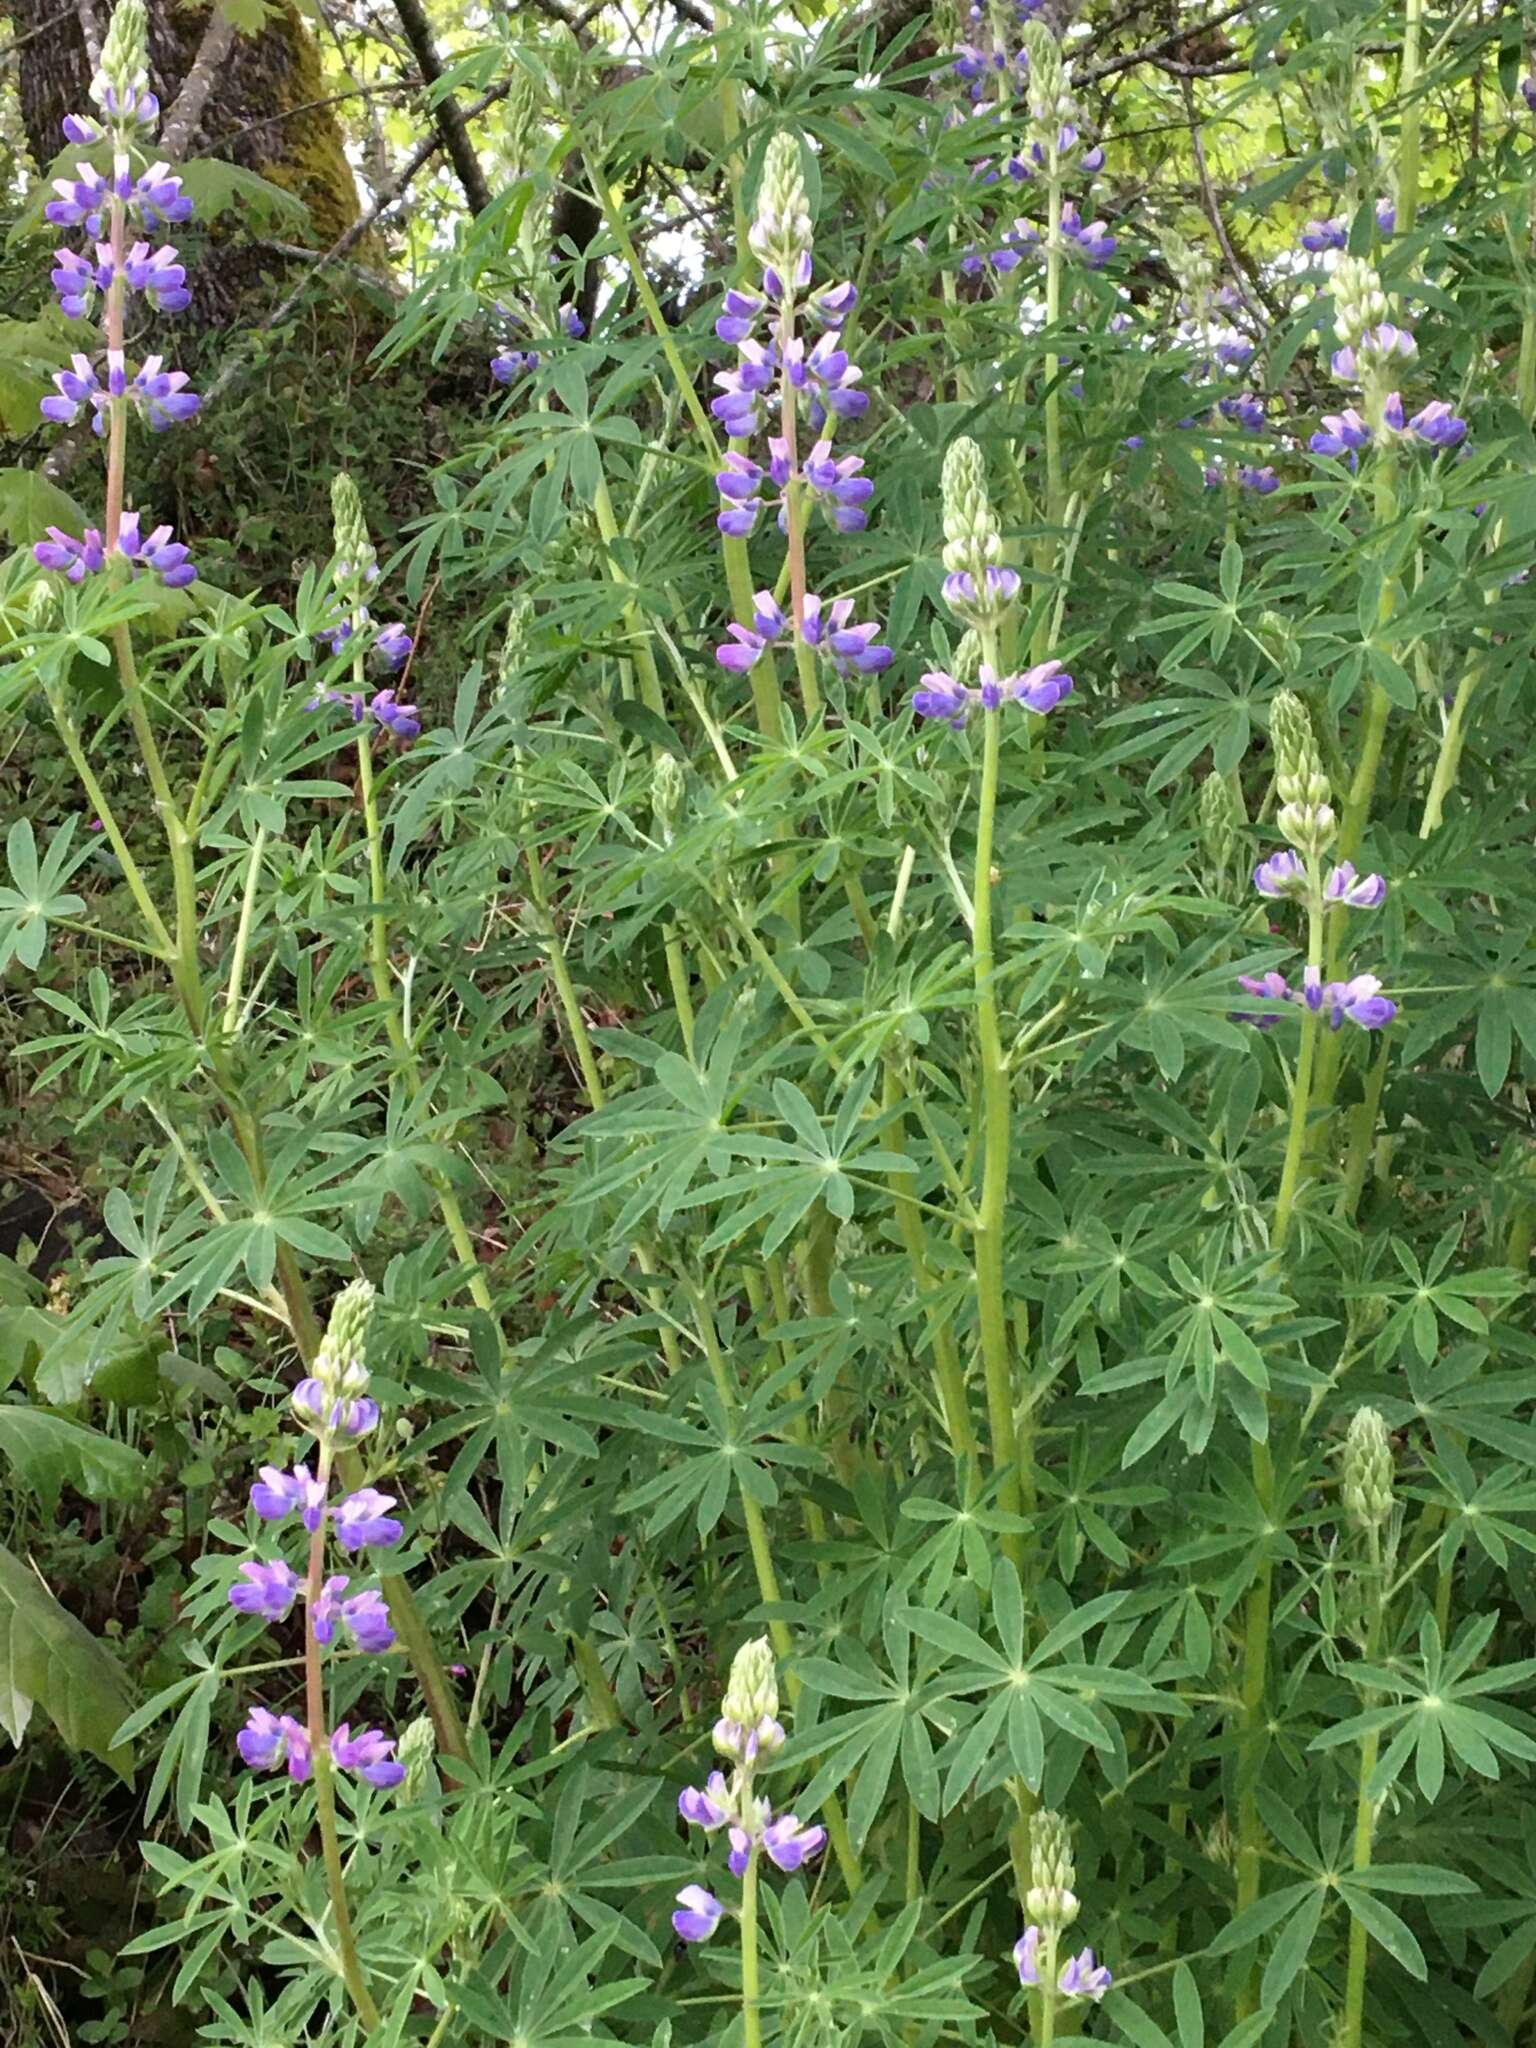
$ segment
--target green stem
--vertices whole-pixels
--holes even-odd
[[[978,1460],[980,1449],[969,1407],[961,1362],[948,1319],[934,1302],[935,1285],[927,1257],[926,1239],[917,1205],[915,1175],[898,1172],[889,1177],[898,1228],[906,1251],[913,1286],[924,1305],[934,1363],[935,1384],[952,1456],[957,1459]],[[890,1113],[889,1142],[894,1151],[903,1151],[906,1127],[901,1107],[904,1091],[894,1065],[887,1062],[884,1084],[884,1108]]]
[[[1363,1923],[1351,1915],[1343,2021],[1339,2037],[1339,2048],[1361,2048],[1369,1941]],[[1357,1874],[1366,1871],[1371,1865],[1376,1803],[1369,1797],[1369,1785],[1376,1768],[1380,1733],[1373,1728],[1362,1737],[1358,1773],[1352,1868]],[[1378,1529],[1373,1524],[1368,1531],[1372,1579],[1371,1606],[1364,1660],[1374,1662],[1378,1657],[1383,1613],[1380,1542]],[[1368,1692],[1361,1701],[1367,1712],[1374,1702]]]
[[[750,1850],[742,1882],[741,1927],[742,2011],[745,2048],[761,2048],[760,1987],[758,1929],[758,1885],[759,1849],[755,1841]]]
[[[1045,392],[1044,413],[1046,480],[1045,509],[1047,529],[1036,549],[1036,567],[1048,575],[1054,568],[1061,537],[1063,498],[1059,385],[1060,359],[1053,346],[1044,359]],[[1046,294],[1045,317],[1047,335],[1053,336],[1060,321],[1061,303],[1063,191],[1051,146],[1046,263]],[[1051,642],[1051,607],[1044,604],[1036,627],[1032,657],[1037,662],[1049,657]]]
[[[1419,829],[1419,838],[1426,839],[1442,826],[1444,801],[1455,785],[1459,769],[1467,708],[1479,677],[1478,665],[1474,664],[1462,675],[1445,727]]]
[[[307,1724],[322,1852],[345,1985],[360,2018],[370,2031],[379,2025],[380,2016],[361,1967],[349,1907],[339,1841],[331,1756],[325,1710],[320,1644],[311,1619],[318,1611],[324,1577],[325,1532],[323,1522],[310,1536],[305,1603],[305,1675]],[[316,1478],[323,1490],[329,1477],[330,1450],[321,1447]]]
[[[404,1031],[396,1012],[388,949],[388,913],[384,853],[374,780],[371,733],[366,727],[360,728],[356,741],[360,788],[368,850],[370,899],[369,936],[370,973],[376,998],[384,1009],[388,1033],[397,1051],[404,1050]]]
[[[176,949],[169,930],[163,921],[109,803],[85,753],[65,699],[50,690],[48,700],[54,722],[84,791],[122,868],[124,877],[148,932],[154,950],[169,963]]]
[[[143,700],[142,689],[127,625],[114,628],[113,639],[125,704],[148,775],[166,839],[172,866],[175,909],[175,938],[171,961],[172,978],[194,1032],[202,1032],[206,1011],[206,999],[197,958],[199,930],[195,869],[192,843],[181,818]]]
[[[1398,82],[1398,98],[1403,102],[1399,134],[1397,209],[1397,229],[1400,234],[1410,233],[1415,225],[1418,200],[1421,107],[1415,92],[1419,71],[1422,0],[1406,0],[1402,54]]]
[[[1362,1098],[1354,1113],[1338,1208],[1338,1215],[1352,1220],[1356,1214],[1371,1156],[1381,1098],[1393,1042],[1384,1034],[1368,1074]]]
[[[244,977],[266,839],[266,827],[259,827],[251,847],[224,1008],[224,1027],[226,1034],[232,1037],[238,1032]]]
[[[973,961],[978,1040],[982,1070],[983,1148],[982,1188],[974,1235],[974,1271],[988,1414],[990,1463],[998,1484],[998,1503],[1009,1516],[1022,1514],[1014,1392],[1005,1295],[1003,1251],[1011,1121],[1010,1083],[1001,1041],[995,990],[992,927],[992,863],[1000,755],[1000,711],[983,712],[984,743],[974,885]],[[1022,1533],[1012,1529],[1003,1534],[1003,1549],[1022,1576],[1026,1562]],[[993,661],[996,648],[988,646],[983,657]]]

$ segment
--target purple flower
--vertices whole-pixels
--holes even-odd
[[[919,717],[941,719],[958,730],[965,726],[971,703],[971,693],[945,671],[930,671],[923,674],[920,687],[912,694],[912,709]]]
[[[1295,898],[1304,894],[1306,886],[1306,869],[1298,854],[1288,848],[1277,851],[1266,858],[1253,870],[1253,883],[1259,894],[1268,898]]]
[[[237,1747],[244,1762],[254,1769],[271,1769],[286,1761],[290,1777],[299,1782],[306,1780],[311,1773],[311,1757],[308,1733],[304,1726],[290,1715],[275,1715],[264,1707],[256,1706],[250,1709],[246,1725],[237,1734]]]
[[[493,379],[501,385],[509,387],[518,381],[524,374],[533,372],[540,366],[538,352],[509,349],[504,349],[490,359],[490,369]]]
[[[1532,112],[1536,112],[1536,76],[1529,75],[1520,81],[1520,90],[1528,107]]]
[[[1250,431],[1261,431],[1267,422],[1264,401],[1253,394],[1244,393],[1220,399],[1218,409],[1222,416]]]
[[[558,309],[558,323],[562,332],[568,337],[574,339],[584,338],[587,326],[572,303],[565,303]]]
[[[1097,2004],[1112,1985],[1112,1974],[1106,1966],[1096,1966],[1092,1947],[1085,1947],[1079,1954],[1071,1958],[1061,1971],[1058,1982],[1061,1993],[1067,1996],[1087,1998]]]
[[[369,1784],[379,1789],[387,1789],[400,1783],[406,1775],[404,1766],[394,1759],[395,1741],[368,1727],[360,1728],[355,1736],[351,1734],[349,1724],[343,1723],[330,1736],[330,1749],[333,1762],[338,1769],[354,1771]]]
[[[716,519],[720,531],[729,536],[743,538],[751,534],[763,507],[763,499],[757,494],[764,477],[763,467],[743,453],[729,449],[723,458],[724,466],[715,476],[716,487],[723,502]]]
[[[191,218],[194,208],[191,198],[182,191],[180,178],[170,174],[169,164],[156,161],[141,175],[126,196],[130,209],[145,225],[153,228],[163,224],[178,223]]]
[[[1239,464],[1236,473],[1239,488],[1250,490],[1260,495],[1267,495],[1279,488],[1280,479],[1271,465]]]
[[[708,1940],[716,1930],[724,1911],[722,1904],[706,1889],[697,1885],[689,1885],[676,1894],[679,1910],[673,1912],[672,1920],[675,1931],[685,1942],[702,1942]]]
[[[803,475],[809,488],[825,500],[831,519],[840,532],[860,531],[868,524],[868,514],[864,508],[874,491],[873,481],[860,475],[864,467],[863,459],[855,455],[834,459],[830,440],[817,440],[807,453],[803,466]]]
[[[730,1812],[729,1790],[723,1773],[718,1770],[711,1773],[703,1790],[688,1786],[679,1794],[678,1807],[683,1819],[710,1832],[725,1824]]]
[[[725,292],[722,314],[715,323],[716,334],[721,340],[736,346],[750,337],[754,323],[765,302],[763,296],[732,287]]]
[[[1323,415],[1323,429],[1313,434],[1309,444],[1313,453],[1337,458],[1347,453],[1352,454],[1368,445],[1372,437],[1371,428],[1355,408],[1349,407],[1339,414]]]
[[[1091,268],[1098,269],[1113,255],[1117,246],[1116,239],[1108,233],[1105,222],[1100,218],[1084,225],[1075,206],[1069,203],[1062,208],[1061,225],[1063,235],[1074,243]]]
[[[386,1495],[371,1487],[365,1487],[343,1499],[333,1511],[333,1522],[336,1538],[344,1550],[353,1553],[367,1546],[390,1547],[399,1542],[403,1534],[403,1524],[385,1512],[396,1503],[394,1497]]]
[[[1276,971],[1271,971],[1260,977],[1238,976],[1239,985],[1250,995],[1278,1002],[1299,1000],[1283,976]],[[1278,1020],[1274,1013],[1233,1012],[1234,1021],[1251,1024],[1262,1030],[1271,1029]]]
[[[299,1381],[293,1392],[293,1413],[314,1431],[321,1425],[341,1436],[367,1436],[379,1419],[379,1402],[367,1400],[367,1395],[353,1395],[347,1399],[330,1403],[330,1415],[326,1415],[326,1389],[314,1377]]]
[[[1010,568],[993,565],[985,570],[985,601],[990,609],[1000,610],[1015,600],[1020,588],[1020,573]],[[954,571],[945,576],[942,588],[945,601],[952,609],[961,610],[966,607],[975,607],[978,602],[976,587],[972,574],[967,571]]]
[[[368,1653],[382,1653],[392,1646],[396,1638],[391,1623],[388,1606],[378,1589],[368,1589],[343,1603],[341,1609],[342,1621],[359,1650]]]
[[[162,371],[160,355],[147,358],[128,388],[128,393],[151,431],[160,431],[192,417],[199,409],[201,401],[197,394],[183,389],[188,383],[188,374],[181,371]]]
[[[47,530],[49,538],[34,544],[34,557],[41,566],[63,572],[71,582],[79,583],[86,574],[99,571],[105,562],[105,549],[100,531],[89,527],[82,538],[77,538],[51,525]]]
[[[1311,1011],[1325,1015],[1330,1030],[1338,1031],[1346,1018],[1368,1031],[1384,1028],[1396,1015],[1397,1004],[1380,994],[1381,983],[1378,977],[1368,974],[1357,975],[1348,980],[1323,984],[1319,970],[1309,965],[1304,974],[1302,999]]]
[[[39,409],[43,416],[62,425],[72,426],[86,406],[94,408],[93,426],[98,433],[103,431],[102,412],[110,403],[109,396],[100,384],[88,357],[80,352],[71,356],[72,369],[54,373],[53,380],[58,394],[40,400]]]
[[[284,1561],[246,1560],[237,1569],[247,1583],[231,1585],[228,1596],[230,1604],[243,1613],[278,1622],[286,1618],[299,1591],[300,1581],[297,1573]]]
[[[1310,219],[1304,226],[1299,238],[1302,247],[1310,252],[1319,253],[1329,250],[1342,250],[1348,246],[1348,225],[1341,219],[1335,218],[1323,221]]]
[[[829,327],[840,327],[858,303],[858,292],[852,281],[845,281],[822,291],[811,301],[811,310]]]
[[[414,641],[407,628],[401,622],[389,622],[379,628],[372,652],[385,668],[394,672],[402,668],[412,652]]]
[[[1416,343],[1411,333],[1390,323],[1385,323],[1364,333],[1355,347],[1344,347],[1335,352],[1331,359],[1332,374],[1342,382],[1358,382],[1361,363],[1373,361],[1386,362],[1396,357],[1406,360],[1417,356]]]
[[[813,427],[818,429],[828,415],[841,419],[861,417],[870,404],[868,394],[859,389],[862,373],[839,345],[836,331],[823,334],[802,361],[796,361],[786,350],[786,365],[792,384],[811,389],[813,400],[810,415]],[[800,343],[791,343],[790,351],[800,348]]]
[[[306,1529],[312,1533],[319,1528],[324,1516],[325,1487],[311,1475],[307,1464],[298,1464],[289,1473],[270,1466],[260,1468],[259,1480],[250,1488],[250,1503],[260,1518],[269,1521],[281,1520],[297,1508]]]
[[[1014,1946],[1013,1954],[1021,1983],[1028,1987],[1037,1987],[1040,1981],[1038,1967],[1038,1950],[1041,1937],[1041,1929],[1032,1923],[1025,1930]]]
[[[394,689],[386,687],[375,694],[369,706],[372,715],[396,740],[409,741],[420,735],[422,729],[417,706],[400,702]]]
[[[1443,401],[1432,401],[1426,405],[1408,421],[1407,431],[1432,446],[1439,448],[1456,446],[1466,437],[1467,422],[1455,414],[1450,404]]]
[[[158,574],[168,588],[182,587],[196,579],[196,571],[186,546],[172,539],[172,529],[167,523],[155,528],[147,536],[141,533],[140,515],[136,512],[125,512],[119,524],[118,550],[137,566],[144,566]]]
[[[1325,883],[1323,893],[1326,901],[1361,909],[1376,908],[1385,898],[1388,886],[1384,877],[1377,872],[1359,878],[1352,863],[1346,861],[1333,867]]]
[[[318,1596],[309,1603],[309,1619],[317,1642],[327,1646],[333,1641],[342,1605],[338,1596],[350,1582],[348,1575],[329,1575],[323,1582]]]
[[[787,623],[786,615],[770,591],[764,590],[755,593],[753,625],[749,628],[733,622],[726,629],[734,644],[716,648],[716,659],[722,666],[737,673],[746,673],[760,657],[765,649],[784,629]]]
[[[113,270],[109,246],[103,243],[97,250],[98,261],[94,264],[66,247],[55,251],[55,266],[51,274],[53,286],[60,299],[61,308],[67,317],[76,318],[87,314],[96,293],[107,289],[112,280]]]
[[[69,112],[63,118],[61,125],[65,140],[80,147],[90,148],[103,139],[103,131],[91,119]]]
[[[84,226],[92,241],[101,239],[105,228],[105,209],[109,196],[108,180],[87,163],[77,162],[75,179],[61,178],[53,180],[53,188],[58,197],[44,205],[45,217],[55,225],[62,227]]]
[[[1245,366],[1255,354],[1255,347],[1246,337],[1233,333],[1229,333],[1215,342],[1214,351],[1217,362],[1227,368],[1239,369]]]
[[[853,599],[841,598],[826,606],[818,595],[806,595],[801,631],[804,643],[829,654],[839,675],[879,673],[895,659],[893,649],[876,641],[880,628],[875,622],[852,624]]]
[[[1024,673],[1005,679],[1001,685],[1005,700],[1023,704],[1027,709],[1040,715],[1047,714],[1074,689],[1074,680],[1058,660],[1047,660],[1032,667]],[[987,672],[983,666],[982,675],[984,690]]]
[[[141,240],[135,242],[124,255],[123,275],[130,288],[142,292],[156,310],[169,314],[182,310],[191,302],[191,294],[185,288],[186,272],[174,247],[166,244],[152,250],[148,243]]]
[[[1394,202],[1388,198],[1376,201],[1375,215],[1378,231],[1384,236],[1391,236],[1396,231],[1396,210]]]
[[[794,1814],[787,1814],[769,1822],[764,1828],[761,1839],[763,1850],[780,1871],[792,1873],[819,1853],[827,1840],[826,1830],[820,1826],[803,1827]]]

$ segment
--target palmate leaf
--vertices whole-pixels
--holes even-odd
[[[129,1684],[114,1655],[56,1600],[24,1561],[0,1546],[0,1724],[18,1745],[36,1705],[41,1706],[67,1745],[100,1757],[123,1779],[132,1780],[132,1750],[114,1739],[133,1702]]]
[[[126,1499],[142,1492],[148,1483],[150,1465],[139,1451],[95,1429],[35,1407],[0,1404],[0,1457],[7,1459],[20,1482],[31,1489],[50,1513],[56,1508],[62,1488],[68,1484],[91,1499]]]

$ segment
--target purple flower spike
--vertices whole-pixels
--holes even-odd
[[[1039,1986],[1038,1952],[1041,1936],[1041,1929],[1032,1923],[1025,1930],[1014,1946],[1013,1953],[1021,1984],[1027,1987]]]
[[[1347,861],[1334,867],[1326,880],[1323,893],[1326,901],[1360,909],[1372,909],[1384,902],[1388,886],[1384,877],[1377,872],[1358,878],[1353,864]]]
[[[815,1857],[824,1845],[827,1838],[825,1829],[820,1826],[802,1827],[795,1815],[786,1814],[768,1824],[762,1832],[762,1847],[775,1866],[786,1873],[797,1871],[803,1863]]]
[[[1396,1003],[1380,994],[1381,983],[1378,977],[1362,973],[1345,982],[1328,983],[1320,992],[1320,1001],[1313,1001],[1313,991],[1308,990],[1306,998],[1309,1007],[1325,1011],[1330,1030],[1337,1031],[1346,1017],[1367,1032],[1382,1029],[1394,1019],[1397,1009]]]
[[[1112,1974],[1106,1966],[1096,1965],[1093,1948],[1084,1948],[1079,1954],[1071,1958],[1061,1971],[1058,1982],[1060,1991],[1066,1996],[1086,1998],[1097,2004],[1112,1985]]]
[[[1407,430],[1429,445],[1439,448],[1456,446],[1464,439],[1468,431],[1466,421],[1455,414],[1451,405],[1443,401],[1432,401],[1426,405],[1408,421]]]
[[[1271,854],[1253,870],[1253,882],[1258,894],[1268,898],[1298,898],[1306,892],[1306,872],[1304,864],[1298,854],[1287,848]]]
[[[674,1911],[672,1918],[674,1929],[683,1941],[694,1943],[707,1941],[714,1933],[723,1915],[724,1909],[720,1901],[704,1888],[697,1885],[689,1885],[676,1895],[679,1910]]]
[[[230,1604],[241,1612],[275,1622],[286,1619],[298,1594],[300,1582],[297,1573],[283,1561],[246,1560],[239,1567],[239,1573],[248,1583],[231,1585],[228,1596]]]
[[[299,1783],[307,1780],[311,1772],[311,1755],[308,1733],[303,1725],[287,1713],[279,1716],[259,1705],[250,1710],[246,1724],[236,1737],[237,1747],[244,1762],[254,1769],[270,1769],[286,1762],[290,1777]]]
[[[1280,480],[1274,468],[1268,465],[1259,466],[1241,463],[1236,470],[1237,480],[1240,488],[1252,491],[1259,495],[1268,495],[1279,488]]]
[[[729,1811],[729,1790],[723,1773],[718,1770],[710,1774],[704,1790],[688,1786],[679,1794],[678,1807],[683,1819],[710,1832],[725,1824]]]
[[[1313,434],[1309,444],[1312,452],[1336,458],[1359,451],[1371,443],[1371,428],[1355,408],[1351,407],[1338,414],[1323,416],[1323,429]]]
[[[396,1504],[394,1497],[386,1495],[371,1487],[365,1487],[343,1499],[333,1511],[333,1522],[336,1538],[344,1550],[351,1554],[367,1546],[386,1548],[397,1544],[403,1535],[403,1524],[385,1511]]]
[[[310,1474],[307,1464],[299,1464],[288,1473],[269,1466],[261,1467],[259,1479],[250,1489],[250,1504],[262,1520],[277,1521],[297,1508],[306,1529],[312,1533],[319,1527],[324,1515],[325,1487]]]
[[[352,1771],[377,1789],[387,1789],[399,1784],[406,1775],[404,1766],[393,1757],[395,1741],[368,1727],[360,1728],[355,1736],[351,1734],[349,1724],[343,1723],[330,1736],[331,1759],[338,1769]]]

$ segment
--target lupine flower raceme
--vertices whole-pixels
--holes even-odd
[[[240,1563],[228,1600],[239,1612],[275,1625],[285,1621],[297,1602],[305,1609],[306,1661],[335,1644],[340,1628],[358,1653],[371,1656],[388,1651],[396,1640],[386,1601],[375,1586],[348,1595],[349,1574],[322,1575],[321,1562],[328,1533],[349,1554],[399,1543],[404,1526],[387,1512],[395,1499],[366,1485],[332,1502],[330,1483],[333,1458],[376,1426],[380,1410],[367,1391],[369,1379],[364,1357],[374,1290],[361,1280],[348,1286],[336,1300],[313,1370],[295,1389],[290,1403],[297,1423],[315,1439],[314,1470],[307,1459],[287,1470],[266,1465],[251,1489],[251,1505],[264,1524],[280,1524],[295,1514],[309,1536],[309,1572],[303,1577],[286,1559],[246,1559]],[[371,1727],[341,1724],[329,1735],[258,1703],[236,1740],[241,1757],[253,1769],[272,1769],[284,1764],[298,1782],[312,1775],[315,1743],[324,1738],[329,1767],[350,1772],[380,1790],[397,1785],[405,1775],[390,1738]]]
[[[361,680],[361,664],[365,659],[389,673],[402,669],[411,656],[414,644],[410,631],[400,622],[374,623],[366,599],[379,577],[377,559],[357,489],[347,472],[339,472],[332,482],[335,551],[331,571],[334,605],[318,632],[336,656],[351,652],[355,679]],[[417,738],[422,728],[417,706],[402,701],[393,685],[375,691],[327,689],[309,699],[305,709],[314,710],[331,703],[345,706],[355,726],[371,721],[402,743]]]
[[[768,1800],[755,1791],[755,1773],[782,1748],[786,1734],[779,1720],[775,1659],[766,1637],[745,1644],[733,1661],[713,1736],[715,1750],[732,1765],[729,1776],[721,1769],[711,1772],[703,1787],[686,1787],[678,1797],[679,1811],[685,1821],[711,1835],[724,1829],[729,1845],[727,1864],[733,1875],[744,1876],[752,1859],[760,1854],[781,1871],[792,1874],[819,1854],[827,1839],[823,1827],[803,1825],[794,1813],[775,1814]],[[680,1938],[691,1943],[707,1940],[714,1934],[726,1909],[703,1886],[691,1885],[678,1893],[673,1925]]]
[[[1113,1984],[1110,1969],[1096,1962],[1094,1951],[1088,1947],[1061,1963],[1058,1953],[1061,1934],[1076,1920],[1081,1909],[1073,1888],[1076,1880],[1067,1825],[1061,1814],[1042,1809],[1030,1821],[1030,1883],[1025,1900],[1030,1919],[1012,1951],[1021,1984],[1032,1991],[1045,1987],[1047,1995],[1098,2003]]]
[[[110,440],[110,423],[132,411],[155,433],[194,417],[200,402],[183,371],[165,368],[162,355],[150,355],[130,371],[123,345],[127,294],[137,292],[156,313],[175,313],[191,302],[177,249],[151,240],[165,226],[191,218],[193,204],[166,162],[147,160],[144,144],[159,115],[158,101],[146,82],[146,21],[142,0],[121,0],[113,11],[91,91],[97,116],[67,115],[62,125],[66,140],[83,149],[106,144],[112,157],[109,172],[79,160],[70,175],[57,178],[43,213],[55,227],[84,230],[86,253],[64,246],[55,251],[52,280],[65,316],[83,320],[102,297],[106,338],[103,368],[84,350],[72,352],[70,368],[54,373],[55,393],[39,402],[44,418],[69,428],[88,410],[94,432]],[[80,538],[52,527],[32,549],[38,564],[79,584],[96,572],[154,573],[171,589],[196,580],[189,552],[164,525],[144,534],[138,513],[117,511],[123,496],[118,468],[105,531],[89,528]],[[110,459],[121,464],[121,444]]]

